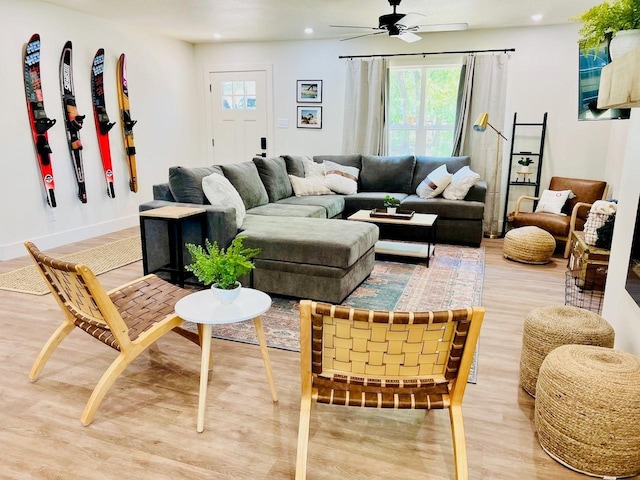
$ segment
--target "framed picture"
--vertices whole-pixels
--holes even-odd
[[[322,107],[314,106],[297,106],[297,128],[305,128],[322,129]]]
[[[322,80],[297,80],[297,103],[322,103]]]

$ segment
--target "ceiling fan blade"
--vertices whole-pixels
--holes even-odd
[[[407,28],[413,27],[417,25],[427,17],[423,14],[417,13],[410,13],[405,15],[394,24],[401,25]]]
[[[356,26],[346,25],[329,25],[330,27],[339,28],[361,29],[375,30],[379,30],[379,28],[377,27]]]
[[[404,31],[406,32],[401,32],[398,36],[400,39],[408,43],[411,43],[416,42],[422,39],[420,36],[408,31]]]
[[[439,24],[421,25],[417,25],[414,31],[415,32],[432,32],[457,31],[466,30],[468,27],[468,23],[448,23],[446,24]]]
[[[385,31],[379,31],[371,33],[370,33],[342,39],[339,41],[344,41],[351,40],[368,36],[372,36],[377,35],[384,34],[387,32]]]

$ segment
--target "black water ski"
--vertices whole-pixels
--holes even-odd
[[[48,142],[48,130],[56,123],[56,119],[49,119],[45,114],[40,74],[40,38],[38,34],[34,34],[26,45],[24,52],[24,75],[25,89],[29,118],[38,162],[40,169],[41,177],[45,190],[47,202],[50,207],[56,207],[55,187],[51,157],[51,149]]]
[[[65,116],[65,124],[67,139],[78,188],[78,196],[82,203],[87,203],[87,201],[82,153],[83,148],[78,131],[82,128],[85,116],[78,114],[75,97],[73,80],[72,61],[72,41],[67,41],[63,48],[60,60],[60,85],[63,111]]]

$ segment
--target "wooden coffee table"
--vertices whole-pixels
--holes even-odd
[[[428,268],[431,256],[435,254],[435,241],[438,215],[434,214],[426,214],[414,213],[410,219],[379,216],[371,216],[371,210],[360,210],[348,217],[348,220],[367,222],[377,224],[389,224],[414,228],[420,228],[424,230],[424,238],[427,243],[415,243],[379,240],[376,244],[374,252],[387,255],[395,255],[407,257],[424,258]]]

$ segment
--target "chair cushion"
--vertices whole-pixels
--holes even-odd
[[[570,190],[575,194],[574,198],[568,200],[563,207],[562,212],[570,216],[576,203],[581,202],[593,204],[596,200],[601,200],[607,187],[607,183],[603,181],[580,179],[561,177],[552,177],[549,186],[549,190]],[[585,219],[588,212],[588,208],[581,208],[578,214],[579,218]]]
[[[513,223],[514,227],[533,226],[537,226],[557,237],[567,238],[569,233],[570,223],[570,216],[547,213],[523,213],[521,212],[514,218]],[[576,226],[575,230],[582,231],[584,224],[584,220],[578,218],[576,221]]]
[[[224,174],[234,186],[242,198],[247,210],[268,203],[269,199],[265,186],[262,182],[256,166],[254,162],[250,161],[237,164],[228,164],[220,166]]]

